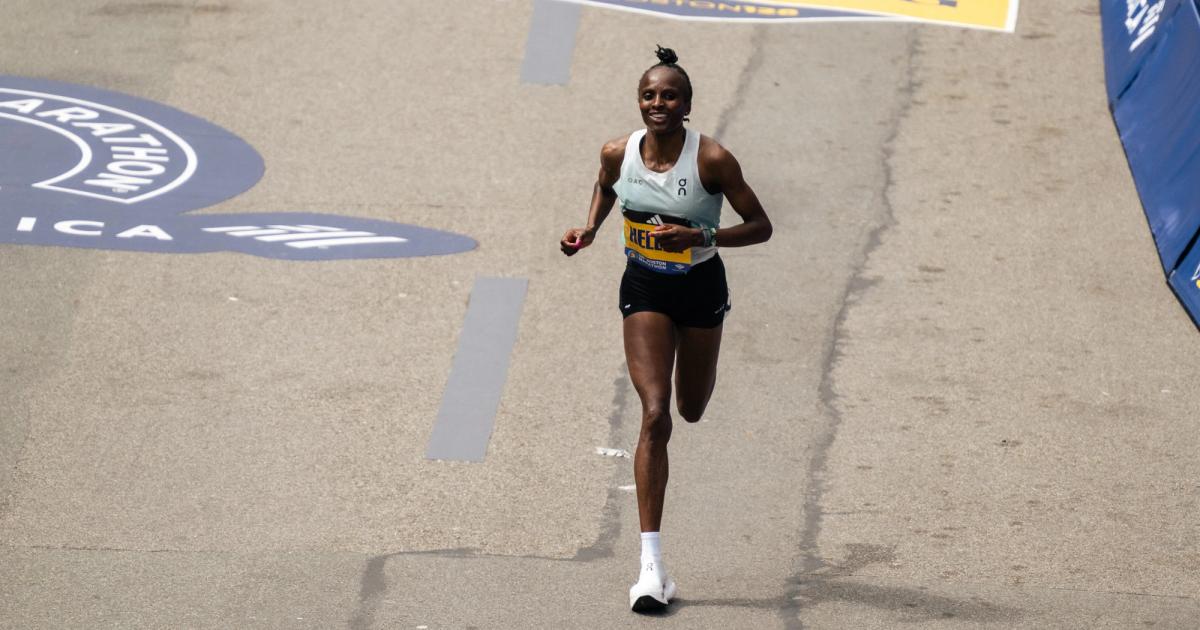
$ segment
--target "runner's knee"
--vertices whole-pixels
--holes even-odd
[[[659,443],[664,444],[669,441],[672,430],[672,424],[668,404],[653,404],[644,408],[641,430],[641,439],[653,444]]]
[[[691,404],[680,401],[678,404],[678,410],[682,418],[689,423],[697,423],[702,417],[705,409],[704,405]]]

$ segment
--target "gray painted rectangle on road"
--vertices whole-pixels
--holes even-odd
[[[528,281],[522,278],[478,278],[472,290],[456,352],[435,425],[427,447],[426,459],[481,462],[485,457],[507,375],[511,353],[516,340],[519,321]]]
[[[581,5],[553,0],[534,0],[534,4],[521,71],[521,82],[526,83],[557,85],[564,85],[569,82],[571,64],[580,17]]]

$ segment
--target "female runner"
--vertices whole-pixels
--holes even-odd
[[[638,101],[645,128],[603,145],[598,179],[594,187],[586,227],[567,230],[559,245],[568,257],[590,244],[616,201],[620,200],[627,265],[621,284],[619,307],[623,316],[624,347],[630,376],[642,404],[642,422],[634,463],[642,543],[640,576],[630,591],[630,606],[637,613],[662,609],[676,594],[676,585],[663,565],[659,537],[668,473],[667,444],[673,429],[670,408],[673,370],[676,408],[686,422],[699,422],[714,388],[723,319],[730,306],[724,267],[716,248],[746,246],[769,240],[772,225],[732,154],[711,138],[685,128],[692,105],[692,86],[674,51],[658,47],[658,62],[643,74],[638,85]],[[718,229],[723,196],[742,220],[739,225]]]

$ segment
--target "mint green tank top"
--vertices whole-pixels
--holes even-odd
[[[664,173],[655,172],[646,167],[641,156],[641,143],[647,131],[643,129],[631,134],[627,143],[618,182],[614,185],[625,221],[623,236],[627,257],[642,265],[663,273],[686,273],[691,266],[709,260],[716,252],[716,246],[691,248],[685,252],[667,252],[657,248],[649,235],[655,225],[666,223],[682,224],[697,228],[715,228],[719,226],[723,195],[708,193],[700,183],[697,163],[700,134],[688,129],[681,154],[672,169]]]

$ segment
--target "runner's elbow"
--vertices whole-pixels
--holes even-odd
[[[765,242],[769,240],[773,234],[773,227],[769,220],[765,221],[761,229],[761,242]]]

